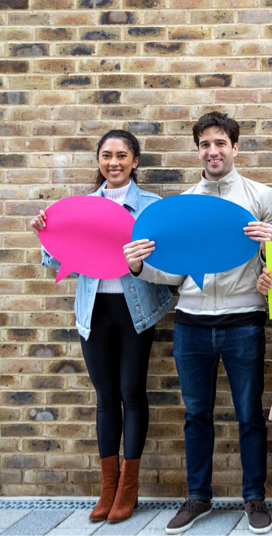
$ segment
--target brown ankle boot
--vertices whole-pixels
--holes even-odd
[[[132,516],[134,507],[138,507],[138,500],[137,500],[139,485],[138,479],[140,463],[140,459],[126,461],[124,458],[123,462],[117,491],[115,499],[111,510],[106,521],[113,523],[123,521]]]
[[[89,517],[90,521],[101,521],[106,520],[114,502],[115,497],[118,486],[119,474],[119,455],[109,457],[100,460],[102,479],[102,484],[100,498],[97,504],[94,509],[91,513]]]

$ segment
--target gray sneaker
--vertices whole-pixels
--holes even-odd
[[[212,505],[210,501],[206,502],[201,501],[197,499],[189,498],[182,504],[177,513],[175,517],[171,520],[167,526],[166,531],[167,534],[178,534],[182,533],[191,528],[195,521],[205,516],[206,516],[212,512]]]
[[[272,524],[271,517],[267,509],[266,503],[260,499],[251,499],[245,503],[245,514],[248,518],[249,524],[249,528],[253,533],[258,534],[264,534],[269,532],[272,528]]]

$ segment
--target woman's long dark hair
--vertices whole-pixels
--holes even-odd
[[[133,157],[136,158],[136,157],[140,158],[140,148],[139,143],[137,139],[134,135],[127,131],[119,129],[121,130],[112,130],[106,133],[100,140],[98,144],[96,157],[97,155],[97,160],[98,159],[101,148],[107,139],[111,139],[115,138],[119,139],[123,139],[126,144],[133,154]],[[95,190],[97,190],[106,180],[98,168],[97,174],[95,178]],[[137,185],[137,174],[135,169],[132,169],[130,175],[130,176],[134,181]]]

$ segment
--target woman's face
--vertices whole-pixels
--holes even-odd
[[[132,169],[136,169],[139,161],[138,157],[134,158],[134,155],[125,142],[124,138],[110,138],[105,141],[100,150],[98,160],[99,169],[107,181],[107,188],[119,188],[128,184],[130,175]]]

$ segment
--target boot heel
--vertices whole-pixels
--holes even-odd
[[[134,507],[134,509],[138,508],[139,504],[138,503],[138,497],[137,497]]]

